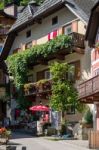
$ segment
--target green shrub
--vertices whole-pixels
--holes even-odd
[[[62,124],[60,132],[61,136],[62,135],[66,134],[66,125],[64,124]]]
[[[86,112],[84,117],[85,123],[90,124],[94,123],[93,122],[93,116],[91,111],[90,110],[89,108]]]

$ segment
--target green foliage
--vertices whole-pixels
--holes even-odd
[[[31,48],[32,49],[27,49],[26,51],[22,52],[9,56],[7,60],[9,73],[11,73],[14,78],[14,81],[17,87],[20,87],[27,82],[28,65],[31,64],[36,63],[38,58],[43,57],[41,58],[45,59],[51,54],[57,53],[59,51],[63,49],[65,49],[69,47],[71,42],[71,41],[70,37],[64,35],[60,35],[62,36],[59,36],[55,39],[51,40],[51,41],[41,45],[37,45]]]
[[[54,54],[60,51],[61,50],[65,49],[70,47],[71,43],[71,41],[70,37],[63,35],[61,35],[57,37],[49,42],[46,43],[41,45],[37,45],[31,48],[26,50],[23,52],[22,52],[9,56],[7,60],[9,73],[14,77],[14,82],[18,90],[20,90],[27,81],[27,77],[28,69],[29,64],[37,63],[38,58],[41,58],[46,59],[50,54]],[[19,99],[24,99],[23,94],[22,92],[20,97],[19,95]],[[20,93],[19,91],[18,93]]]
[[[0,9],[1,9],[5,8],[3,7],[10,3],[14,1],[14,3],[15,1],[17,5],[26,5],[31,1],[33,0],[0,0]],[[44,2],[44,0],[35,0],[37,4],[40,4]]]
[[[50,68],[52,75],[53,79],[52,77],[53,82],[52,87],[52,94],[50,102],[51,107],[58,111],[62,111],[63,112],[67,110],[68,106],[73,105],[77,109],[78,106],[80,105],[78,99],[78,95],[76,90],[71,82],[66,79],[66,75],[67,73],[72,71],[72,67],[66,63],[62,63],[54,62],[56,63],[52,64]]]
[[[85,123],[90,124],[94,123],[93,122],[93,117],[92,113],[90,109],[89,108],[86,112],[84,117]]]
[[[1,1],[0,4],[0,9],[3,9],[4,5],[3,1]]]

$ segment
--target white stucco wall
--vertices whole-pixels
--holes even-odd
[[[78,33],[85,34],[86,32],[85,25],[84,24],[80,19],[78,22]]]
[[[38,23],[31,25],[33,26],[28,27],[24,30],[19,33],[18,34],[16,37],[16,38],[12,46],[10,53],[12,53],[13,50],[17,48],[21,48],[22,44],[27,43],[34,40],[40,39],[40,38],[45,36],[52,31],[53,31],[58,28],[63,26],[68,23],[78,18],[74,15],[73,15],[66,7],[62,9],[47,17],[43,19],[41,24],[36,24]],[[54,25],[52,25],[52,18],[56,16],[58,16],[58,24]],[[30,28],[32,33],[31,36],[32,37],[26,38],[26,31],[30,30]]]
[[[40,39],[45,36],[52,31],[54,31],[54,30],[64,26],[64,25],[68,24],[74,20],[78,18],[65,7],[51,15],[43,19],[41,24],[33,24],[33,25],[28,27],[24,30],[19,33],[18,34],[12,46],[10,54],[14,49],[19,48],[21,48],[23,44],[30,42],[34,40]],[[74,54],[75,53],[66,56],[65,59],[66,62],[71,62],[79,60],[81,61],[81,73],[82,75],[80,83],[81,82],[85,80],[90,78],[91,69],[90,71],[91,59],[90,52],[88,48],[89,47],[87,47],[84,55],[76,53]],[[40,65],[36,66],[35,65],[33,71],[34,73],[34,77],[36,81],[36,72],[43,70],[47,68],[48,68],[48,66]],[[78,19],[78,33],[85,34],[85,30],[84,26],[85,26],[83,22],[82,21]],[[52,26],[52,18],[56,16],[58,16],[58,24]],[[26,31],[30,30],[31,29],[31,36],[32,37],[26,38]],[[46,42],[46,37],[45,40],[42,42]],[[30,73],[31,75],[31,72]]]

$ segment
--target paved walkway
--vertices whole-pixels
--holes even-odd
[[[45,137],[35,137],[25,134],[16,133],[14,134],[13,135],[13,139],[11,139],[8,146],[7,146],[4,145],[0,146],[0,150],[89,150],[88,145],[88,141],[76,140],[64,140],[56,141],[50,140]]]

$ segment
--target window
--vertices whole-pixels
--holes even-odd
[[[98,75],[99,75],[99,68],[95,70],[95,76]]]
[[[30,30],[26,32],[26,36],[27,38],[31,36],[31,30]]]
[[[28,49],[32,47],[32,42],[30,42],[26,44],[26,49]]]
[[[69,26],[65,26],[64,29],[64,34],[67,35],[68,35],[72,33],[72,25],[67,25]]]
[[[74,64],[70,65],[72,66],[72,71],[67,73],[66,75],[66,79],[67,79],[72,82],[76,81],[75,80],[75,65]]]
[[[72,67],[72,71],[67,73],[66,74],[66,79],[74,83],[75,81],[80,79],[81,75],[80,61],[78,61],[80,60],[73,62],[68,65],[71,65]]]
[[[52,77],[51,72],[49,71],[45,71],[45,79],[51,79]]]
[[[66,113],[69,114],[75,114],[75,106],[73,105],[69,105],[71,106],[68,106]]]
[[[56,25],[58,22],[58,16],[54,16],[56,17],[52,18],[52,25]]]
[[[34,74],[28,76],[28,82],[34,82],[33,75]]]

